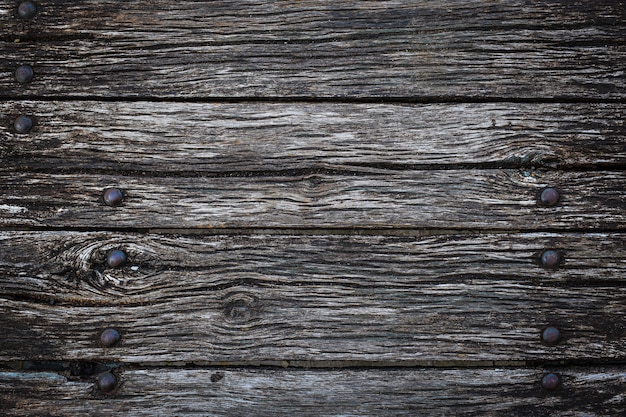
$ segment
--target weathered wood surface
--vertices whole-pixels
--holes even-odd
[[[626,61],[624,2],[603,0],[594,4],[573,4],[567,0],[529,3],[524,1],[442,2],[413,1],[375,2],[339,1],[321,4],[317,1],[281,2],[201,2],[189,1],[87,2],[40,2],[41,14],[29,23],[15,17],[15,3],[4,0],[0,4],[3,27],[0,66],[0,97],[105,97],[220,98],[226,97],[321,98],[415,98],[419,99],[490,98],[625,99],[626,81],[623,68]],[[12,72],[19,64],[32,64],[36,74],[34,82],[24,86],[13,82]]]
[[[626,278],[626,236],[621,233],[558,233],[438,234],[398,231],[407,235],[395,236],[312,233],[294,234],[177,235],[93,232],[0,232],[0,289],[2,297],[18,297],[44,302],[53,299],[56,303],[117,305],[127,303],[136,304],[176,297],[182,286],[191,290],[209,283],[214,286],[236,285],[250,279],[254,282],[291,286],[314,282],[318,285],[368,286],[367,282],[381,283],[385,278],[396,285],[436,285],[471,283],[476,280],[531,284],[541,287],[623,285]],[[106,266],[106,254],[113,249],[125,250],[130,260],[124,268],[113,269]],[[557,269],[545,269],[539,262],[540,254],[547,249],[557,250],[564,259]]]
[[[483,103],[407,105],[313,103],[232,103],[74,102],[12,101],[0,103],[0,156],[5,167],[20,170],[111,170],[157,172],[246,172],[309,169],[330,166],[378,166],[426,168],[436,166],[523,166],[570,168],[595,166],[620,167],[626,164],[625,104],[573,104]],[[22,113],[35,119],[35,128],[27,135],[13,133],[12,123]]]
[[[624,235],[574,234],[399,236],[173,236],[91,233],[4,233],[0,275],[3,346],[0,360],[82,360],[135,362],[184,361],[200,363],[278,361],[330,361],[407,362],[415,364],[508,361],[613,361],[626,359],[626,289],[621,284],[624,278]],[[559,271],[548,271],[537,265],[537,257],[547,247],[561,250],[566,260]],[[121,329],[124,341],[112,350],[98,347],[98,332],[109,325]],[[119,271],[104,266],[105,253],[116,247],[128,252],[131,263]],[[558,347],[543,346],[538,335],[547,324],[561,328],[564,339]]]
[[[620,367],[585,367],[581,368],[463,369],[406,369],[317,370],[221,368],[195,369],[123,369],[118,374],[123,382],[113,398],[95,393],[93,381],[70,379],[54,373],[0,372],[0,400],[5,403],[5,415],[12,417],[36,415],[91,416],[100,414],[143,416],[167,415],[186,416],[206,415],[215,416],[251,415],[260,416],[374,416],[386,415],[403,416],[507,416],[518,417],[539,416],[614,417],[626,414],[624,391],[626,372]],[[562,378],[562,385],[554,392],[545,391],[539,382],[547,372],[558,372]]]
[[[625,171],[559,171],[537,172],[526,170],[452,170],[400,171],[369,168],[349,169],[336,172],[313,172],[289,175],[255,177],[233,174],[206,177],[70,174],[0,172],[0,225],[76,228],[258,228],[321,227],[398,228],[466,228],[540,230],[553,229],[603,229],[622,230],[626,222]],[[540,207],[536,201],[544,186],[558,186],[563,197],[558,207]],[[127,195],[124,205],[116,208],[106,207],[102,201],[102,190],[112,186],[122,188]]]

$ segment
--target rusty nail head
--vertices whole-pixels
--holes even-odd
[[[541,263],[545,268],[552,269],[556,269],[560,265],[561,261],[561,255],[557,251],[553,250],[547,250],[542,253],[541,258]]]
[[[33,126],[33,122],[31,118],[23,115],[19,115],[15,120],[14,123],[14,127],[16,132],[21,134],[25,134],[29,132],[32,128]]]
[[[121,267],[125,265],[127,261],[127,255],[121,250],[113,250],[108,253],[107,258],[107,264],[112,268],[117,268]]]
[[[554,346],[558,344],[561,340],[561,333],[556,327],[550,326],[543,329],[541,337],[543,342],[549,346]]]
[[[111,347],[116,345],[119,341],[121,337],[119,332],[115,329],[111,328],[107,328],[101,333],[100,338],[100,344],[104,347]]]
[[[559,375],[554,373],[548,373],[543,377],[542,381],[542,385],[545,389],[549,390],[553,390],[557,388],[560,384],[561,380]]]
[[[97,384],[100,390],[105,393],[109,393],[115,390],[117,383],[117,378],[111,372],[107,372],[98,376],[97,380]]]
[[[122,204],[124,198],[124,194],[120,189],[116,188],[109,188],[104,191],[103,195],[103,199],[106,204],[112,207],[116,207]]]
[[[546,187],[541,193],[540,197],[540,201],[543,206],[552,207],[559,203],[560,195],[557,189],[552,187]]]
[[[16,81],[22,84],[28,83],[32,80],[34,76],[34,72],[31,66],[27,65],[22,65],[17,68],[15,72],[15,77]]]
[[[19,4],[18,9],[18,14],[21,18],[26,19],[31,19],[36,15],[37,11],[36,5],[33,2],[29,1],[24,1]]]

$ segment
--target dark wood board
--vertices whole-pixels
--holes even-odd
[[[566,168],[610,167],[619,169],[626,165],[626,104],[589,104],[483,103],[402,105],[398,104],[310,103],[188,103],[72,101],[68,102],[10,101],[0,103],[0,157],[6,169],[42,171],[94,170],[154,172],[159,175],[166,172],[258,172],[311,169],[338,166],[385,166],[399,169],[415,168],[484,166]],[[13,121],[22,113],[32,118],[36,124],[30,134],[16,134]]]
[[[0,361],[25,360],[84,360],[141,363],[172,361],[211,363],[297,361],[380,362],[390,364],[462,364],[504,362],[586,361],[613,362],[626,359],[625,335],[626,288],[622,287],[624,244],[623,235],[581,234],[470,235],[430,236],[268,236],[175,236],[90,233],[4,233],[2,242],[0,311],[3,345]],[[561,251],[566,261],[556,272],[540,268],[536,259],[546,246]],[[98,345],[98,333],[110,325],[122,332],[121,345],[108,350]],[[105,253],[115,248],[126,250],[130,263],[117,271],[104,265]],[[560,328],[564,339],[558,346],[545,346],[540,339],[541,330],[550,324]]]
[[[621,367],[583,367],[579,368],[463,369],[362,369],[333,370],[222,368],[194,369],[124,369],[116,371],[122,383],[114,394],[104,395],[98,392],[91,378],[81,379],[65,377],[56,373],[0,372],[0,401],[4,402],[6,417],[40,415],[81,417],[97,415],[144,416],[166,415],[187,416],[207,415],[214,416],[252,415],[259,416],[379,416],[383,415],[406,416],[509,416],[514,417],[557,416],[615,417],[626,413],[626,405],[623,388],[626,383],[626,374]],[[541,388],[541,379],[549,372],[560,373],[562,384],[555,392]]]
[[[563,99],[618,100],[626,98],[626,81],[623,71],[626,55],[623,1],[605,1],[582,5],[564,1],[526,2],[484,1],[472,3],[454,1],[434,2],[396,1],[392,3],[345,1],[320,4],[316,1],[282,2],[200,2],[190,1],[86,2],[41,2],[41,15],[26,23],[15,16],[15,3],[4,0],[0,5],[3,27],[0,66],[0,97],[81,97],[218,99],[223,98],[388,98],[434,100],[465,99]],[[18,85],[11,74],[21,64],[33,65],[36,77],[31,84]]]
[[[354,169],[338,169],[334,172],[309,172],[260,177],[229,173],[224,176],[185,176],[145,177],[140,175],[64,174],[0,172],[0,225],[8,227],[103,228],[300,228],[438,228],[498,230],[602,230],[622,230],[626,222],[625,171],[584,171],[480,170],[476,169],[458,170],[401,171],[370,168]],[[127,196],[121,207],[107,207],[102,201],[102,192],[108,187],[120,187]],[[554,186],[560,189],[561,199],[557,207],[540,207],[538,197],[545,186]]]

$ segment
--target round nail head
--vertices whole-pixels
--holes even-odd
[[[124,197],[123,193],[120,189],[114,188],[110,188],[105,190],[103,196],[104,203],[109,206],[114,207],[120,206],[123,201]]]
[[[34,75],[34,71],[33,71],[32,67],[31,67],[27,65],[22,65],[17,68],[15,72],[15,77],[16,81],[22,84],[28,83],[29,82],[33,79]]]
[[[118,343],[120,339],[120,333],[116,330],[111,328],[107,328],[101,333],[100,338],[100,344],[104,347],[110,347],[114,346]]]
[[[117,383],[117,378],[112,373],[108,372],[100,375],[97,380],[97,384],[100,390],[105,393],[109,393],[115,390]]]
[[[26,19],[31,19],[36,15],[37,11],[36,5],[33,2],[27,1],[20,3],[18,7],[18,14],[21,18]]]
[[[121,267],[125,265],[127,261],[127,257],[126,255],[123,251],[119,250],[113,250],[107,254],[107,264],[112,268],[117,268]]]
[[[540,196],[540,200],[543,205],[550,207],[555,206],[559,202],[560,196],[558,191],[555,188],[549,187],[543,190]]]
[[[547,250],[542,253],[541,258],[541,262],[544,267],[550,269],[554,269],[558,267],[561,261],[561,256],[557,251],[553,250]]]
[[[545,389],[549,390],[553,390],[557,388],[561,382],[560,379],[559,375],[553,373],[549,373],[544,376],[542,380],[542,385]]]
[[[542,331],[542,339],[544,343],[550,346],[554,346],[558,344],[560,342],[561,338],[561,334],[559,330],[556,328],[551,326],[546,328]]]
[[[31,118],[23,115],[21,115],[15,119],[14,123],[14,127],[16,132],[21,134],[25,134],[29,132],[32,128],[33,126],[33,122]]]

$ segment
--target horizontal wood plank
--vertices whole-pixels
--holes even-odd
[[[626,383],[626,372],[620,367],[585,367],[581,368],[463,369],[376,369],[344,370],[301,370],[219,368],[199,369],[133,369],[117,371],[122,384],[113,395],[100,395],[91,381],[70,379],[56,373],[0,372],[0,399],[5,405],[4,411],[8,417],[47,415],[92,416],[96,414],[145,416],[164,415],[191,416],[202,415],[221,416],[244,415],[271,416],[378,416],[383,415],[406,416],[441,416],[445,415],[526,417],[532,415],[610,417],[626,414],[626,405],[623,388]],[[549,372],[557,372],[563,381],[556,391],[551,392],[541,388],[541,379]]]
[[[172,236],[89,233],[3,233],[2,242],[0,312],[3,342],[0,360],[80,360],[139,362],[179,361],[201,363],[294,361],[299,362],[337,361],[432,364],[586,360],[609,361],[625,360],[626,289],[621,285],[624,275],[624,239],[623,235],[584,234],[462,235],[452,236]],[[561,251],[566,259],[561,269],[552,272],[537,266],[536,259],[546,246]],[[122,343],[109,350],[98,346],[98,333],[110,325],[122,332]],[[117,271],[104,265],[105,254],[115,247],[127,251],[131,262]],[[550,324],[562,329],[563,341],[556,347],[542,345],[539,332]]]
[[[623,69],[626,55],[623,2],[603,1],[593,5],[573,5],[567,1],[549,1],[530,4],[523,1],[440,2],[410,1],[379,2],[346,0],[322,4],[316,1],[282,2],[226,2],[164,1],[110,2],[41,2],[41,15],[28,23],[15,17],[15,3],[4,0],[0,5],[4,29],[0,63],[0,97],[184,97],[197,99],[228,97],[334,98],[369,98],[380,97],[434,99],[464,98],[583,99],[625,99],[626,83]],[[36,78],[28,85],[18,85],[11,74],[21,64],[33,65]]]
[[[463,228],[541,230],[552,229],[623,229],[626,223],[625,172],[587,172],[512,170],[458,170],[402,171],[364,168],[359,170],[349,169],[333,173],[313,172],[294,175],[253,177],[236,175],[197,177],[178,176],[152,177],[115,175],[17,173],[10,171],[0,172],[0,226],[30,226],[94,228],[220,228],[278,227],[419,228]],[[562,199],[557,207],[540,207],[536,201],[544,186],[555,186],[561,189]],[[102,191],[108,187],[120,187],[127,195],[122,207],[107,207],[102,201]]]
[[[0,294],[5,297],[20,297],[47,302],[101,305],[138,304],[178,297],[182,292],[207,285],[218,286],[245,282],[247,278],[278,286],[314,282],[320,285],[345,285],[384,286],[384,279],[397,285],[434,285],[471,283],[479,279],[556,288],[569,285],[622,285],[626,279],[626,236],[621,233],[567,233],[421,234],[400,236],[307,234],[295,235],[244,234],[228,235],[175,235],[95,232],[0,232]],[[128,255],[128,265],[118,269],[106,266],[107,253],[115,249],[123,250]],[[547,269],[541,265],[540,256],[547,249],[556,250],[563,260],[556,269]]]
[[[0,155],[6,168],[13,166],[17,170],[111,170],[157,172],[249,172],[322,168],[328,166],[376,166],[414,167],[488,165],[554,167],[625,166],[626,158],[625,104],[522,104],[518,103],[398,105],[317,103],[223,103],[217,104],[138,102],[56,102],[24,101],[0,103]],[[12,124],[21,113],[35,120],[35,126],[29,134],[15,134]]]

